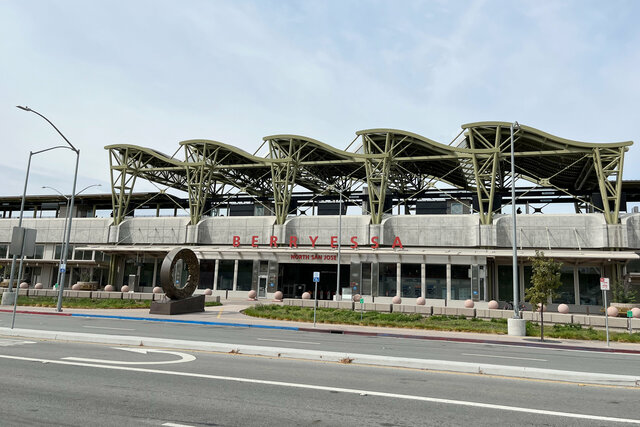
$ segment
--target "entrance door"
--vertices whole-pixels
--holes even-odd
[[[266,292],[267,294],[267,276],[259,276],[258,285],[258,298],[265,298],[267,297]]]

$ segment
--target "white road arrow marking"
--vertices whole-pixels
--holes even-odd
[[[152,353],[169,354],[179,356],[181,359],[167,361],[145,362],[137,362],[125,361],[109,360],[85,358],[73,357],[67,357],[61,359],[66,360],[85,362],[107,364],[126,365],[149,365],[170,364],[190,362],[196,359],[196,357],[189,354],[179,352],[160,350],[153,349],[135,348],[126,347],[122,348],[118,347],[111,347],[114,349],[129,351],[142,354]]]
[[[24,341],[12,340],[8,339],[6,340],[2,339],[4,340],[0,340],[0,346],[2,347],[6,347],[16,345],[29,344],[33,344],[36,342],[30,341]]]

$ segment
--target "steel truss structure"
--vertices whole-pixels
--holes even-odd
[[[604,143],[586,143],[560,138],[521,124],[514,132],[515,176],[511,176],[510,151],[511,147],[510,122],[479,122],[463,125],[461,134],[448,146],[410,132],[392,129],[372,129],[355,132],[361,143],[355,152],[342,150],[313,139],[296,135],[275,135],[262,138],[268,145],[267,157],[259,157],[224,143],[208,140],[190,140],[179,143],[184,149],[184,159],[177,159],[149,148],[132,145],[110,145],[104,148],[109,150],[114,221],[118,225],[129,213],[129,203],[136,181],[140,179],[186,192],[188,196],[191,224],[197,224],[205,214],[208,198],[225,194],[229,191],[247,194],[273,203],[277,224],[283,224],[292,209],[291,202],[294,190],[309,191],[317,195],[340,195],[348,198],[359,187],[365,186],[371,222],[378,225],[382,222],[390,197],[401,198],[409,205],[437,183],[443,183],[455,189],[473,192],[481,224],[491,224],[494,213],[503,208],[500,195],[508,189],[513,180],[524,179],[542,188],[550,188],[572,197],[577,205],[589,205],[603,213],[608,224],[619,222],[624,154],[634,142]],[[591,200],[595,192],[600,200]]]

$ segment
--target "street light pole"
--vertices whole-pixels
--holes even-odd
[[[25,106],[17,106],[19,109],[36,114],[42,118],[50,124],[65,141],[69,146],[70,149],[76,153],[76,160],[73,184],[71,195],[70,207],[67,216],[68,220],[68,224],[65,241],[63,247],[63,252],[59,270],[64,267],[66,270],[67,255],[69,244],[72,221],[72,214],[74,205],[79,159],[80,152],[62,133],[48,118],[36,111]],[[61,313],[62,300],[65,276],[64,273],[61,277],[57,305],[57,311]]]
[[[519,129],[519,125],[517,121],[512,123],[510,128],[511,168],[511,188],[512,210],[512,246],[513,258],[512,262],[513,266],[513,299],[514,319],[520,319],[519,306],[519,288],[518,277],[517,250],[516,214],[515,182],[515,167],[514,144],[514,129]]]
[[[45,188],[50,189],[56,192],[66,200],[66,206],[65,219],[63,231],[63,243],[65,240],[66,233],[67,231],[68,219],[67,215],[69,211],[70,202],[70,198],[65,195],[57,189],[53,187],[47,186],[42,186],[43,190]],[[100,187],[102,184],[94,184],[86,187],[76,193],[77,196],[82,193],[86,190],[93,187]],[[56,283],[59,287],[61,272],[59,268]],[[62,252],[61,254],[61,260],[62,258]]]
[[[337,269],[336,292],[336,296],[335,300],[338,301],[340,293],[340,285],[341,251],[342,226],[342,207],[343,199],[342,201],[343,195],[342,190],[338,190],[340,199],[339,202],[339,213],[338,236],[338,240],[337,263]]]

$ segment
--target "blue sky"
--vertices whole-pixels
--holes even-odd
[[[0,4],[0,140],[6,154],[0,159],[1,195],[21,194],[28,153],[62,142],[46,123],[34,115],[16,109],[14,105],[27,105],[48,116],[81,151],[78,188],[101,182],[103,192],[109,192],[109,165],[105,144],[128,143],[151,147],[168,154],[175,153],[180,140],[203,138],[221,141],[254,152],[267,134],[288,133],[305,135],[344,149],[361,129],[383,127],[405,129],[447,144],[460,130],[460,124],[484,120],[518,121],[562,137],[589,142],[636,141],[626,158],[625,179],[640,179],[640,135],[638,105],[640,90],[637,80],[640,63],[640,1],[286,1],[38,1],[3,0]],[[51,185],[68,194],[71,189],[74,155],[60,149],[50,155],[35,156],[28,194],[43,194],[42,185]],[[154,190],[151,185],[139,185],[136,190]]]

